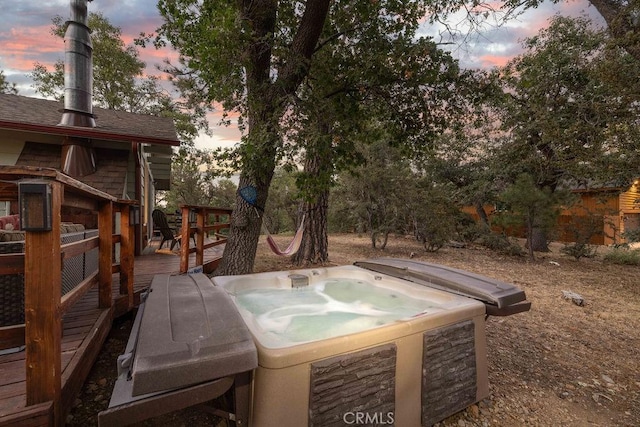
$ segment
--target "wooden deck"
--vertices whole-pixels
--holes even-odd
[[[159,252],[157,251],[160,241],[153,239],[144,251],[142,255],[135,258],[134,269],[134,305],[139,305],[139,296],[149,285],[155,274],[178,274],[180,270],[180,255],[177,248],[175,252],[170,252],[165,248]],[[119,300],[118,289],[119,285],[117,275],[114,275],[114,281],[112,287],[114,302],[114,313],[113,318],[120,317],[128,311],[125,303]],[[207,249],[204,252],[205,262],[221,260],[224,246],[222,245]],[[196,265],[195,260],[195,254],[189,255],[189,266],[192,267]]]
[[[114,318],[124,314],[128,311],[128,303],[122,301],[119,291],[119,274],[114,274],[112,288],[114,303],[109,309],[98,309],[98,289],[94,286],[63,318],[62,351],[61,358],[62,380],[62,412],[68,413],[90,370],[110,330]],[[53,403],[49,402],[26,407],[26,367],[25,350],[12,354],[0,355],[0,426],[29,426],[54,425]],[[152,241],[144,255],[134,258],[134,304],[139,303],[139,295],[149,286],[154,275],[162,273],[177,274],[180,270],[180,254],[155,253],[159,241]],[[222,258],[223,245],[205,250],[205,260],[210,261]],[[191,254],[189,266],[195,265],[195,255]]]

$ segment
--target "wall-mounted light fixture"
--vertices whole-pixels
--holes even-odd
[[[138,206],[130,206],[129,211],[129,225],[133,226],[135,225],[139,225],[140,223],[140,207]]]
[[[50,183],[39,181],[19,182],[20,226],[22,230],[29,231],[51,231],[52,227],[52,189]]]

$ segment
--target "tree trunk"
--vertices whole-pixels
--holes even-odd
[[[329,191],[325,190],[312,202],[302,202],[302,211],[305,216],[304,232],[301,246],[297,253],[292,256],[292,261],[295,265],[326,264],[328,260],[328,244],[327,221],[328,201]]]
[[[533,229],[534,231],[533,220],[530,214],[526,219],[526,236],[525,247],[528,251],[530,261],[535,261],[535,256],[533,248]]]
[[[322,178],[331,176],[333,169],[333,164],[331,156],[331,126],[320,117],[318,119],[320,128],[319,137],[314,139],[315,145],[307,149],[304,167],[304,173],[307,177],[308,188],[302,188],[304,193],[315,195],[314,200],[302,202],[302,213],[306,215],[303,239],[301,247],[297,253],[293,255],[292,260],[295,265],[324,264],[328,261],[328,238],[327,221],[328,215],[329,181]]]
[[[232,216],[229,236],[223,254],[223,258],[220,265],[214,275],[232,275],[252,273],[256,254],[258,240],[260,235],[263,213],[275,167],[276,152],[280,141],[277,128],[273,121],[278,115],[273,113],[274,108],[268,101],[261,104],[256,104],[256,108],[249,112],[249,122],[250,130],[242,153],[244,166],[240,177],[234,212]],[[240,195],[240,190],[250,186],[255,187],[256,193],[255,203],[243,199]],[[253,93],[261,93],[259,89]]]
[[[480,202],[476,202],[475,205],[475,209],[483,225],[487,228],[489,228],[489,220],[485,210],[484,209],[483,204]]]
[[[538,252],[549,252],[548,241],[546,230],[542,228],[534,226],[531,232],[531,250]]]
[[[279,122],[286,109],[288,97],[295,92],[308,72],[312,56],[326,19],[330,0],[308,0],[306,6],[288,52],[280,52],[281,58],[286,58],[276,71],[277,79],[273,82],[272,41],[276,29],[278,2],[274,0],[238,2],[242,20],[247,26],[247,34],[252,40],[248,44],[245,52],[247,60],[246,68],[247,123],[249,132],[240,149],[242,161],[242,171],[238,189],[254,185],[257,191],[257,207],[264,208],[275,167],[277,154],[280,143]],[[245,201],[237,193],[235,209],[232,216],[230,231],[221,263],[215,275],[245,274],[252,272],[255,259],[262,218],[256,213],[256,209]]]
[[[261,232],[262,212],[257,208],[247,203],[238,193],[234,210],[232,214],[230,231],[221,262],[214,275],[231,275],[252,273],[257,249],[258,240]],[[257,206],[262,207],[266,201],[270,180],[255,185],[253,181],[244,174],[240,176],[239,189],[252,185],[256,187],[257,195]]]
[[[387,231],[386,231],[382,233],[383,235],[382,240],[380,245],[380,249],[384,250],[386,247],[387,242],[388,244],[388,237],[390,233]]]

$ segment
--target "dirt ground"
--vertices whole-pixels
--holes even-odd
[[[367,236],[347,235],[330,235],[329,252],[332,265],[350,264],[357,260],[384,256],[409,258],[436,263],[466,270],[516,284],[524,290],[533,305],[531,311],[504,318],[488,318],[487,330],[490,396],[478,404],[443,421],[442,426],[640,426],[640,267],[622,266],[605,263],[601,259],[607,248],[600,248],[596,257],[577,261],[560,253],[560,245],[552,245],[552,253],[538,254],[535,263],[523,258],[503,256],[480,247],[444,248],[435,253],[427,253],[412,238],[392,237],[384,251],[371,249]],[[67,421],[72,426],[97,425],[96,413],[106,408],[116,375],[115,360],[124,349],[131,324],[130,317],[117,321]],[[195,410],[184,410],[140,424],[147,426],[187,426],[216,425],[219,421],[214,417]],[[261,240],[255,272],[292,269],[287,259],[275,256],[266,249],[266,244]],[[583,296],[587,304],[579,306],[563,298],[562,290],[572,291]],[[283,245],[290,237],[279,237]]]

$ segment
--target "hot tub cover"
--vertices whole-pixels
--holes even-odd
[[[205,274],[175,276],[157,274],[153,279],[143,312],[131,374],[133,382],[132,396],[184,387],[252,370],[257,367],[257,352],[250,333],[231,299],[224,290],[216,287]]]
[[[363,268],[395,277],[426,286],[475,299],[484,302],[487,308],[487,314],[496,315],[508,315],[530,310],[531,303],[526,300],[525,292],[511,284],[466,271],[424,262],[404,259],[388,258],[380,258],[355,262],[354,265]]]

